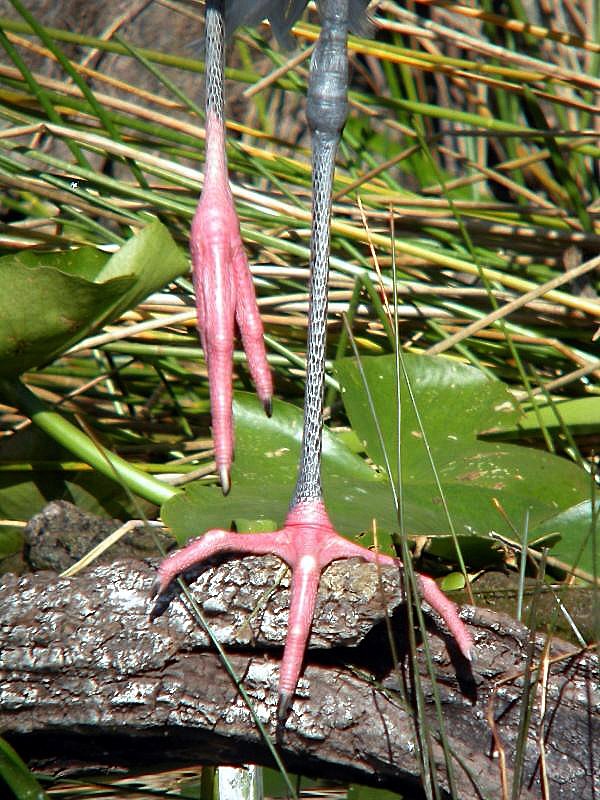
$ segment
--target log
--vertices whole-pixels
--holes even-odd
[[[444,730],[450,750],[455,791],[460,798],[501,797],[501,773],[509,787],[514,779],[522,783],[521,797],[540,797],[542,772],[553,798],[592,798],[598,792],[600,725],[600,674],[597,656],[561,641],[531,634],[525,627],[496,612],[467,607],[461,612],[475,639],[476,662],[467,663],[429,610],[427,638],[436,682],[429,676],[421,642],[416,660],[409,657],[406,606],[401,600],[398,572],[354,561],[334,563],[324,574],[304,676],[284,730],[275,731],[278,666],[285,630],[289,584],[278,559],[250,557],[209,567],[191,583],[192,594],[246,688],[257,714],[274,738],[288,771],[384,786],[412,797],[421,796],[422,779],[416,744],[424,729],[415,723],[415,684],[421,678],[436,778],[445,793],[451,787],[439,737]],[[0,725],[4,735],[30,763],[49,771],[173,767],[203,762],[217,764],[274,763],[249,711],[182,594],[175,593],[158,607],[159,616],[150,620],[150,589],[155,576],[155,561],[120,560],[65,580],[48,571],[24,576],[5,575],[0,581]],[[531,699],[522,776],[515,767],[515,750],[527,693]],[[526,668],[529,648],[536,668],[547,658],[549,676],[543,681]],[[398,658],[396,666],[391,656],[388,628],[392,631]],[[434,685],[439,695],[441,718],[435,712]],[[529,674],[532,688],[528,693],[524,682]]]

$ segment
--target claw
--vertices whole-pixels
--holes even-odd
[[[278,698],[277,713],[277,722],[279,726],[283,726],[286,722],[293,698],[293,693],[283,692],[280,691]]]
[[[222,492],[225,496],[229,493],[230,489],[230,480],[229,469],[225,466],[222,465],[219,469],[219,475]]]

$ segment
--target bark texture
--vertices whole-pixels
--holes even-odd
[[[0,728],[25,756],[45,769],[139,767],[198,763],[272,763],[268,749],[208,639],[188,609],[186,599],[177,593],[158,609],[163,614],[151,621],[149,592],[156,572],[153,563],[125,560],[91,569],[76,578],[62,579],[49,572],[20,577],[7,575],[0,581]],[[408,657],[406,612],[394,569],[386,569],[379,579],[374,565],[341,561],[329,567],[322,583],[307,666],[285,730],[279,732],[278,745],[287,769],[379,785],[420,797],[414,714],[416,675],[422,682],[436,770],[442,788],[450,787],[439,739],[440,726],[421,644],[416,662]],[[490,611],[465,607],[463,614],[475,640],[476,662],[468,665],[430,615],[428,640],[439,694],[443,727],[454,757],[451,768],[459,798],[500,798],[502,764],[509,787],[519,774],[514,752],[529,695],[532,715],[525,719],[526,741],[521,797],[540,797],[540,748],[543,741],[544,771],[553,798],[594,798],[600,795],[600,675],[597,657],[558,640],[546,642],[509,618]],[[285,631],[288,598],[287,579],[276,559],[251,557],[210,568],[192,581],[192,594],[244,683],[260,718],[274,737],[278,660]],[[548,679],[527,670],[528,652],[536,669],[547,653]],[[395,669],[390,654],[386,615],[395,639],[399,663]]]

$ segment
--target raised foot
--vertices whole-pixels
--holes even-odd
[[[266,357],[262,326],[248,263],[240,235],[239,223],[228,181],[224,147],[223,122],[213,114],[207,117],[207,145],[205,182],[192,224],[190,246],[197,312],[197,323],[208,368],[216,465],[223,491],[227,495],[230,483],[229,476],[234,446],[232,411],[232,371],[235,325],[237,324],[258,395],[268,416],[271,412],[272,380]]]
[[[273,533],[237,534],[228,531],[213,529],[166,558],[159,567],[154,594],[161,594],[175,576],[196,564],[217,555],[229,553],[262,555],[275,554],[287,563],[292,571],[291,594],[287,636],[280,670],[278,716],[280,722],[284,722],[296,689],[310,632],[321,572],[331,561],[355,557],[374,563],[402,565],[400,561],[389,556],[375,553],[345,539],[335,531],[321,501],[298,503],[289,513],[283,528]],[[471,636],[459,616],[455,604],[446,597],[431,578],[419,574],[422,596],[443,618],[463,655],[469,660],[472,643]]]

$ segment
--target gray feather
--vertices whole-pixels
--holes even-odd
[[[228,38],[232,35],[236,28],[240,26],[252,27],[267,19],[280,46],[285,49],[290,49],[294,47],[294,41],[289,32],[302,14],[309,0],[225,0],[224,8],[225,26]],[[350,0],[349,7],[349,30],[359,36],[370,36],[371,26],[366,11],[370,0]],[[317,5],[320,10],[328,0],[317,0]]]

